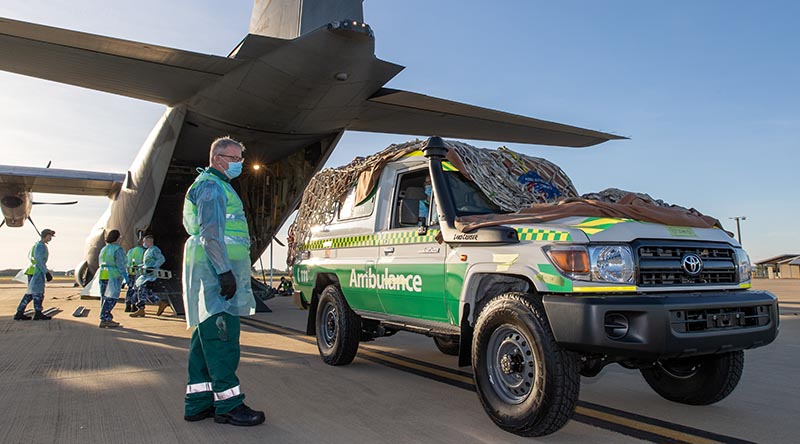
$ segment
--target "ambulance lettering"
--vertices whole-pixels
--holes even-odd
[[[360,272],[351,268],[349,283],[350,288],[382,289],[413,292],[422,292],[422,276],[412,274],[406,275],[389,273],[388,268],[381,274],[376,274],[370,269],[365,272]]]

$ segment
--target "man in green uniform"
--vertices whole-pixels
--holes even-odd
[[[240,356],[239,340],[240,330],[239,316],[254,314],[255,304],[250,282],[250,240],[248,227],[241,200],[229,182],[241,174],[244,148],[241,143],[224,136],[212,142],[209,158],[210,166],[201,172],[187,192],[183,212],[183,225],[190,236],[185,244],[182,276],[183,284],[183,297],[188,328],[195,327],[190,343],[187,387],[185,401],[185,420],[194,422],[214,416],[215,422],[244,426],[264,423],[265,415],[246,406],[236,373]]]
[[[45,287],[45,281],[52,281],[52,275],[47,269],[46,263],[49,256],[47,245],[55,235],[55,231],[48,229],[44,229],[41,233],[40,240],[31,249],[29,253],[30,266],[26,269],[25,273],[28,277],[28,285],[27,290],[21,300],[13,319],[16,320],[31,320],[31,317],[24,314],[27,304],[33,300],[34,310],[33,320],[50,320],[51,317],[43,313],[43,302]]]

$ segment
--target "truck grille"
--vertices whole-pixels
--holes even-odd
[[[679,244],[671,243],[642,242],[635,249],[637,256],[639,272],[638,279],[638,286],[665,286],[729,284],[738,282],[734,250],[725,244],[698,243],[688,242]],[[682,268],[682,259],[690,254],[697,255],[702,261],[702,269],[699,274],[691,275]]]
[[[670,322],[673,330],[680,333],[687,333],[733,329],[756,327],[768,325],[770,321],[769,306],[752,306],[748,307],[731,307],[708,309],[670,311]]]

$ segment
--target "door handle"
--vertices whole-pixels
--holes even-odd
[[[393,254],[395,250],[395,248],[393,247],[385,247],[384,250],[383,249],[385,255]]]

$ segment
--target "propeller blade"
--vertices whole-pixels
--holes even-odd
[[[36,201],[32,202],[32,205],[71,205],[76,204],[79,202],[78,201],[58,202],[34,202]]]
[[[285,244],[281,242],[278,238],[273,236],[273,240],[279,244],[280,246],[285,247]]]
[[[27,219],[31,224],[39,235],[41,236],[41,234],[40,232],[33,221],[29,215],[27,218]]]

